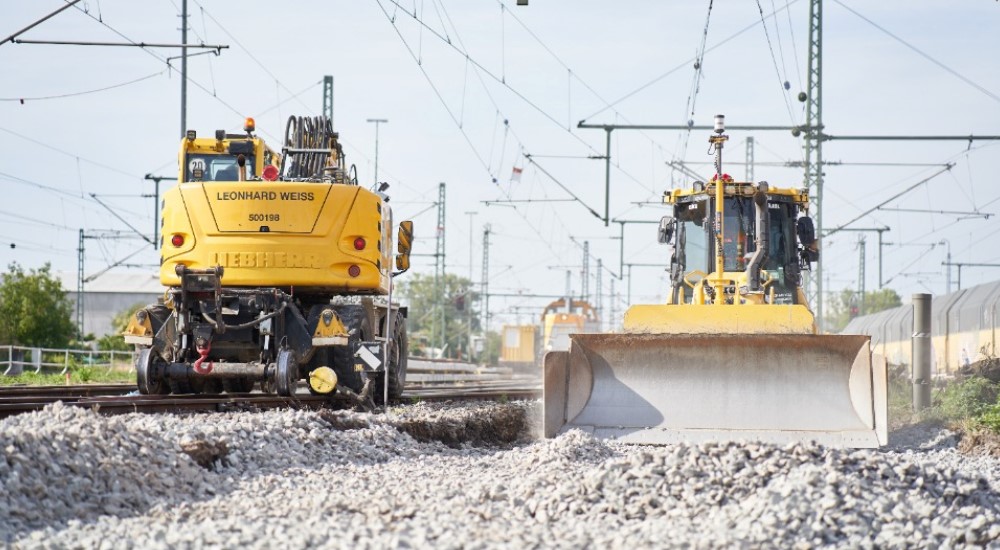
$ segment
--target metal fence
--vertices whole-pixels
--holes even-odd
[[[38,348],[15,346],[0,346],[0,369],[5,376],[15,376],[27,371],[64,374],[74,367],[113,368],[132,368],[134,364],[135,351],[97,350],[77,350]]]

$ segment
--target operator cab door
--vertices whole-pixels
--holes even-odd
[[[711,219],[708,215],[708,200],[704,198],[700,200],[678,204],[675,209],[676,215],[676,222],[673,239],[674,250],[671,256],[671,278],[676,298],[675,303],[690,303],[693,296],[693,289],[683,282],[684,277],[696,271],[707,273],[712,271],[710,238],[711,230]]]

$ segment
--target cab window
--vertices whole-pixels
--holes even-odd
[[[239,181],[239,169],[236,156],[226,154],[214,155],[192,154],[187,156],[186,181]],[[247,180],[256,177],[254,170],[255,163],[253,155],[247,155],[245,166]]]

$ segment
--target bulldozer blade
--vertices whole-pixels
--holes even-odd
[[[548,353],[544,359],[544,435],[550,438],[576,427],[600,438],[643,444],[742,440],[781,443],[812,441],[835,447],[872,448],[887,444],[887,368],[883,359],[870,353],[869,337],[850,335],[756,334],[750,335],[664,334],[573,334],[569,351]]]

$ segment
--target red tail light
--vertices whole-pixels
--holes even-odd
[[[181,247],[184,243],[184,239],[183,235],[179,234],[174,234],[171,238],[171,244],[176,247]]]
[[[366,240],[362,237],[357,237],[354,241],[354,248],[359,251],[364,249],[366,245]]]
[[[361,271],[359,266],[357,265],[351,265],[348,270],[349,275],[352,277],[357,277],[360,275]]]

